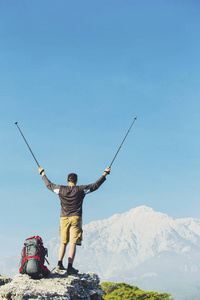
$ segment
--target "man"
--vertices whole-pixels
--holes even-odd
[[[68,186],[57,185],[50,182],[46,176],[43,168],[39,167],[39,172],[42,176],[42,178],[47,188],[59,195],[61,207],[60,223],[60,227],[61,243],[59,250],[59,257],[58,261],[57,270],[66,270],[64,267],[62,262],[65,254],[67,244],[69,243],[68,261],[67,274],[77,274],[79,271],[73,268],[73,262],[75,257],[76,251],[76,245],[81,245],[82,237],[82,206],[85,195],[98,189],[105,180],[107,175],[110,174],[110,167],[106,168],[103,174],[95,183],[87,185],[83,185],[77,186],[77,175],[74,173],[70,173],[67,178]]]

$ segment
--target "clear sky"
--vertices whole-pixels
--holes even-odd
[[[38,172],[37,166],[19,132],[14,122],[17,121],[39,163],[45,170],[48,178],[55,184],[65,184],[68,172],[76,172],[79,176],[79,184],[87,184],[96,181],[110,163],[133,119],[137,115],[137,119],[112,167],[111,173],[107,180],[99,190],[85,198],[83,215],[84,225],[94,220],[107,218],[117,213],[122,213],[140,205],[147,205],[158,211],[166,213],[174,218],[200,217],[199,185],[200,155],[199,133],[200,129],[200,2],[196,0],[136,0],[114,0],[88,1],[51,0],[17,1],[0,1],[0,142],[0,161],[1,169],[0,192],[0,240],[4,247],[0,251],[0,255],[11,254],[22,247],[24,239],[32,235],[41,235],[45,242],[58,234],[60,206],[58,196],[47,190]]]

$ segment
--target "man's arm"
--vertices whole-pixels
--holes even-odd
[[[106,177],[109,173],[110,175],[110,167],[106,168],[102,176],[94,183],[88,185],[84,185],[83,188],[84,193],[87,194],[92,192],[98,189],[106,179]]]
[[[58,185],[51,183],[47,177],[46,176],[43,168],[39,167],[39,172],[41,176],[42,174],[42,178],[47,188],[53,192],[57,194],[59,194],[60,189],[60,185]]]

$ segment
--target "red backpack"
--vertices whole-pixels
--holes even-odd
[[[48,256],[47,248],[44,248],[42,239],[38,236],[33,236],[25,240],[23,249],[21,253],[21,262],[20,266],[19,273],[23,274],[27,274],[32,277],[31,278],[35,279],[39,279],[45,277],[47,277],[50,273],[50,272],[46,266],[44,266],[44,262],[45,260],[48,262],[44,256]]]

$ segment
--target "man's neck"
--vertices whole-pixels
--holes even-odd
[[[74,186],[77,185],[72,182],[68,182],[68,185],[70,186]]]

